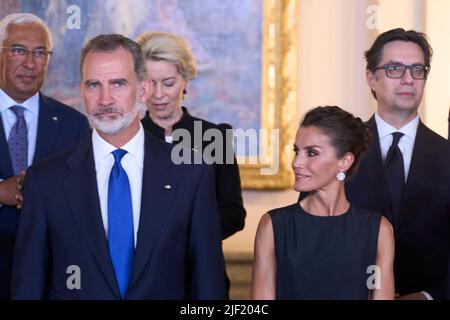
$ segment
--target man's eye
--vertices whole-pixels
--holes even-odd
[[[403,69],[403,66],[399,65],[392,65],[388,66],[388,69],[394,71],[399,71]]]
[[[17,47],[15,47],[11,49],[12,53],[16,55],[22,55],[26,54],[27,50],[23,48]]]
[[[118,87],[122,87],[122,86],[126,85],[126,81],[115,81],[114,83],[113,81],[113,86]]]
[[[93,89],[98,87],[100,85],[96,82],[90,82],[92,83],[88,83],[87,86],[89,88]]]
[[[46,56],[46,51],[44,50],[35,50],[34,52],[33,50],[33,55],[36,57],[42,58]]]

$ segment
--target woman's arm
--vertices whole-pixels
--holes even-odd
[[[276,297],[276,266],[275,259],[274,238],[272,222],[269,214],[265,213],[262,217],[259,223],[255,239],[254,256],[252,275],[252,281],[251,298],[257,300],[274,300]]]
[[[386,218],[382,217],[380,227],[378,238],[378,245],[376,261],[376,265],[379,267],[381,283],[380,287],[372,290],[372,300],[390,300],[395,298],[395,289],[393,265],[395,249],[393,231],[392,226]]]

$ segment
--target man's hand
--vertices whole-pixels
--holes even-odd
[[[396,300],[427,300],[427,298],[420,292],[414,292],[416,293],[412,293],[401,296],[396,296]]]
[[[4,205],[15,206],[19,209],[21,209],[23,204],[23,197],[21,192],[23,181],[25,177],[25,171],[22,171],[19,176],[14,176],[4,181],[0,182],[0,203]]]

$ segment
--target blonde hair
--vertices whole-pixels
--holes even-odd
[[[191,80],[195,78],[197,73],[196,62],[186,41],[182,38],[174,34],[165,32],[146,32],[137,38],[136,42],[140,44],[145,60],[161,61],[161,60],[170,62],[176,66],[178,72],[180,73],[184,80]]]

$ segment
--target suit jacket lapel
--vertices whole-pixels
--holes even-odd
[[[60,130],[60,121],[58,117],[58,111],[56,107],[48,102],[45,96],[40,93],[39,100],[39,110],[38,123],[36,143],[36,149],[33,161],[33,163],[41,159],[47,155],[53,154],[54,147]]]
[[[137,237],[137,243],[135,255],[135,260],[133,276],[129,286],[129,289],[139,277],[145,267],[157,240],[159,232],[164,223],[168,214],[169,207],[176,189],[176,181],[170,170],[171,165],[170,160],[170,155],[166,155],[167,150],[161,147],[161,143],[146,133],[145,136],[145,149],[141,207],[139,227]]]
[[[115,273],[110,258],[107,241],[101,215],[97,185],[94,159],[93,154],[91,138],[90,133],[77,147],[67,161],[67,165],[71,168],[72,172],[63,184],[63,187],[69,207],[82,235],[99,267],[103,272],[112,290],[119,300],[120,296],[115,278]]]
[[[362,161],[360,170],[365,170],[369,178],[374,187],[373,189],[377,195],[382,204],[383,212],[380,213],[384,215],[391,221],[395,221],[392,212],[390,199],[388,186],[384,166],[382,159],[378,132],[374,116],[369,119],[368,123],[373,135],[367,154]]]
[[[7,143],[2,120],[0,116],[0,154],[1,152],[0,161],[0,178],[5,179],[6,179],[14,175],[10,156],[8,143]]]
[[[37,129],[36,145],[35,154],[33,160],[33,164],[47,155],[53,154],[55,144],[60,128],[60,122],[58,116],[57,108],[49,103],[44,95],[40,94],[39,99],[39,111]],[[0,121],[0,148],[2,156],[0,158],[0,169],[3,177],[9,177],[13,175],[13,171],[7,142],[2,121]]]
[[[430,164],[429,159],[433,159],[433,150],[427,140],[427,129],[424,124],[420,121],[418,127],[414,145],[410,167],[407,179],[403,196],[401,214],[400,212],[399,226],[403,223],[409,210],[409,206],[413,204],[415,198],[420,196],[419,192],[421,187],[426,184],[426,181],[430,176],[424,168],[430,168]]]

